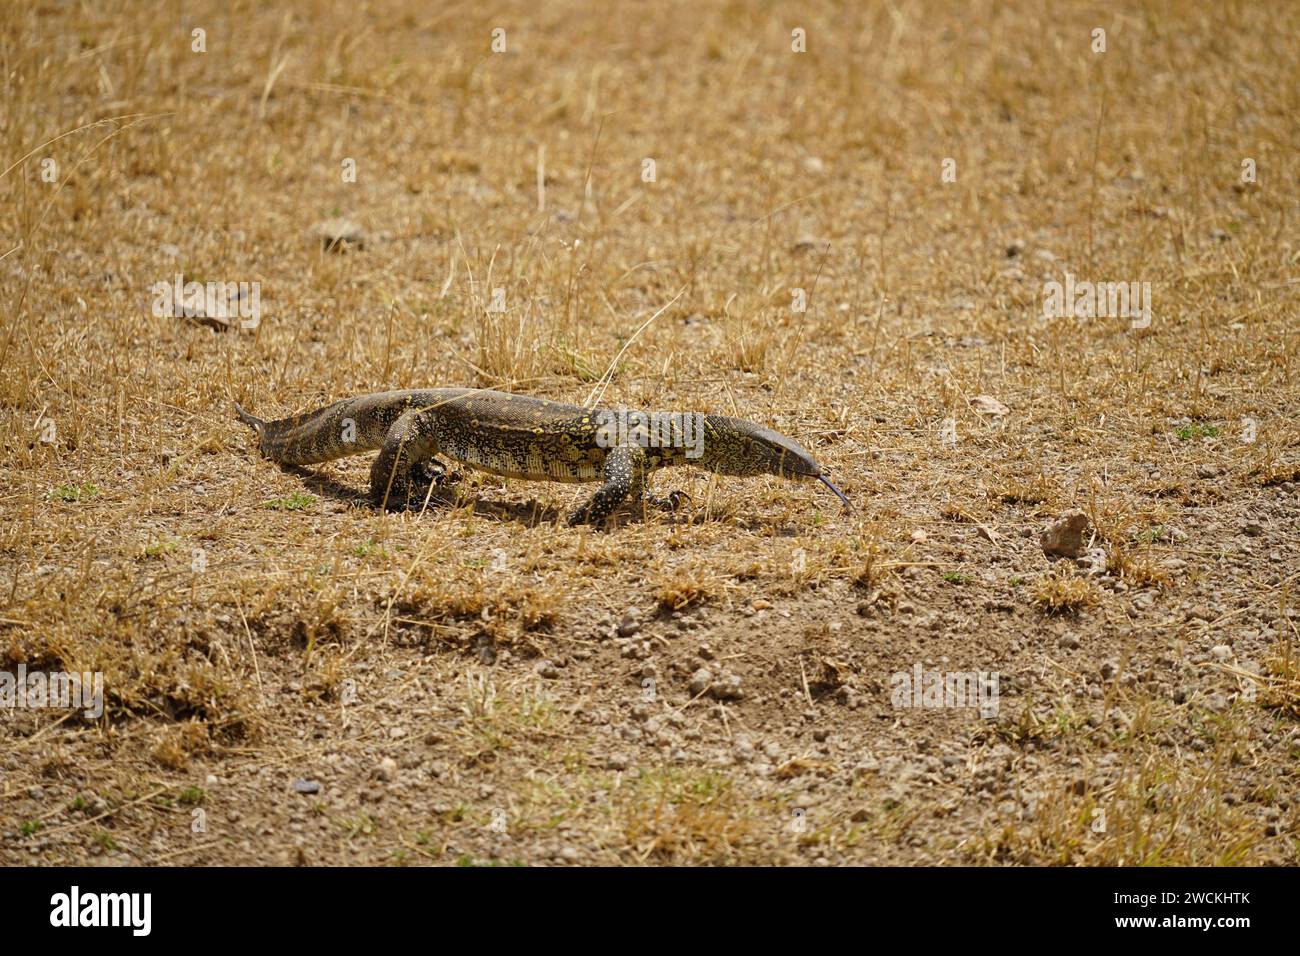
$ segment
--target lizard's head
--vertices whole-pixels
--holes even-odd
[[[843,493],[828,479],[822,466],[798,443],[779,433],[746,420],[708,414],[704,422],[702,453],[698,462],[700,466],[721,474],[743,476],[770,474],[792,479],[814,478],[820,481],[834,492],[847,509],[850,505]]]

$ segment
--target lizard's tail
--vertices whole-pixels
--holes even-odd
[[[235,408],[239,418],[257,432],[260,450],[264,456],[279,464],[296,466],[320,463],[377,449],[382,446],[388,428],[399,414],[415,403],[421,406],[429,404],[426,392],[388,392],[345,399],[319,409],[282,419],[267,421],[253,416],[236,403]]]
[[[234,402],[234,407],[239,418],[247,425],[254,429],[258,436],[259,440],[264,436],[266,424],[265,421],[250,414],[237,402]]]

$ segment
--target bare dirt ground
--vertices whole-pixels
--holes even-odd
[[[7,864],[1295,864],[1300,861],[1300,676],[1295,659],[1300,573],[1300,208],[1300,6],[1202,2],[1108,5],[915,2],[860,4],[295,3],[65,4],[43,1],[0,10],[0,435],[0,672],[102,672],[104,715],[50,707],[0,707],[0,862]],[[564,527],[561,516],[592,489],[469,474],[420,513],[378,514],[363,503],[367,459],[289,473],[261,460],[231,401],[273,418],[364,391],[461,383],[584,402],[609,368],[606,404],[731,413],[789,433],[828,465],[856,506],[848,515],[817,485],[679,471],[657,480],[694,498],[679,514],[626,515],[609,530]],[[249,329],[154,313],[154,283],[258,282],[261,320]],[[1049,285],[1073,281],[1149,283],[1151,315],[1045,316]],[[897,689],[915,673],[984,675],[988,713],[957,696],[918,708]],[[1047,558],[1041,528],[1075,507],[1088,516],[1081,558]],[[342,217],[357,228],[328,250],[317,224]]]

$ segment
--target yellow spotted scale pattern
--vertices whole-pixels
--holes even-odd
[[[237,416],[256,431],[264,456],[286,467],[308,465],[378,450],[370,475],[370,497],[377,507],[403,509],[422,502],[429,482],[446,469],[437,456],[447,457],[470,467],[504,477],[565,482],[601,482],[601,488],[569,516],[569,524],[601,523],[626,500],[674,509],[685,496],[678,492],[665,499],[649,494],[648,477],[656,469],[685,464],[736,477],[772,474],[788,478],[816,478],[831,488],[847,508],[848,502],[808,452],[786,436],[749,421],[717,415],[699,415],[702,439],[690,451],[680,443],[665,446],[645,441],[642,433],[611,444],[612,431],[601,426],[627,410],[590,408],[486,389],[442,388],[375,393],[345,399],[311,412],[272,421],[260,420],[236,404]]]

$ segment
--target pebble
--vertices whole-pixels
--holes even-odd
[[[712,696],[717,699],[728,700],[738,700],[744,698],[744,693],[740,676],[733,673],[727,673],[714,682],[710,689]]]
[[[321,792],[321,785],[318,781],[303,779],[294,780],[293,788],[297,793],[309,795]]]
[[[693,673],[690,683],[690,690],[693,695],[699,695],[705,692],[711,685],[713,678],[712,672],[707,668],[700,668]]]

